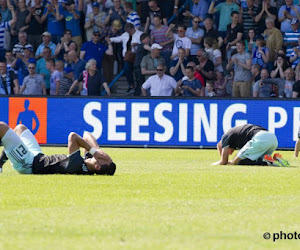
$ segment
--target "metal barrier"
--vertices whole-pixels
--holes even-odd
[[[124,68],[114,79],[109,85],[109,88],[111,88],[119,79],[124,73],[124,71],[125,73]],[[193,0],[186,0],[186,1],[181,7],[178,11],[178,14],[180,14],[190,2],[191,5],[192,1]],[[175,13],[168,21],[168,25],[175,19],[177,15]],[[106,90],[103,90],[101,94],[101,95],[105,95],[106,94]]]

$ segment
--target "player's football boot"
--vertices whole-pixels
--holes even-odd
[[[282,158],[281,154],[277,153],[275,153],[273,157],[274,160],[280,162],[282,166],[290,166],[289,162],[286,160]]]
[[[276,160],[275,160],[269,155],[264,155],[263,160],[263,162],[267,163],[268,166],[275,166],[279,167],[282,166],[280,162]]]

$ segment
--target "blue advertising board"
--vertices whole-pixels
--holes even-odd
[[[300,125],[300,110],[299,101],[274,99],[262,100],[214,99],[181,99],[175,98],[161,99],[85,98],[37,98],[1,97],[0,102],[1,109],[0,120],[8,122],[13,128],[20,120],[21,112],[24,121],[35,120],[29,124],[31,129],[37,131],[36,136],[41,144],[66,144],[68,135],[72,130],[82,135],[85,130],[92,133],[101,145],[139,146],[174,147],[214,147],[224,132],[233,126],[248,123],[260,125],[277,135],[280,148],[292,148],[298,136],[298,129]],[[30,119],[24,119],[28,113]]]

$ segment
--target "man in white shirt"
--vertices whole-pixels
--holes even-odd
[[[150,92],[151,96],[172,96],[173,93],[177,85],[177,84],[174,78],[165,74],[166,68],[165,64],[159,63],[156,69],[157,70],[157,74],[150,77],[145,81],[141,88],[141,89],[143,96],[147,96],[147,94],[146,90],[150,88]]]
[[[134,25],[131,23],[127,23],[124,27],[125,31],[121,36],[115,37],[110,38],[110,41],[116,43],[122,43],[123,48],[122,53],[123,57],[125,57],[126,52],[129,51],[136,53],[137,48],[140,43],[141,43],[140,38],[140,37],[143,32],[135,29]],[[135,87],[133,75],[133,65],[134,61],[131,62],[124,60],[124,68],[129,87],[128,88],[127,93],[133,93]]]

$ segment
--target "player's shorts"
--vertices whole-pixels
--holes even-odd
[[[21,174],[32,174],[32,165],[34,158],[37,154],[41,153],[41,149],[33,134],[28,129],[22,132],[23,133],[19,136],[10,128],[5,134],[2,139],[3,147],[4,145],[4,150],[14,169]]]
[[[243,146],[240,150],[237,155],[240,159],[245,159],[247,158],[253,161],[263,157],[266,154],[271,155],[276,149],[278,145],[278,143],[276,135],[270,132],[266,131],[260,131],[249,141]]]
[[[299,126],[298,135],[299,140],[300,138],[300,128]]]

